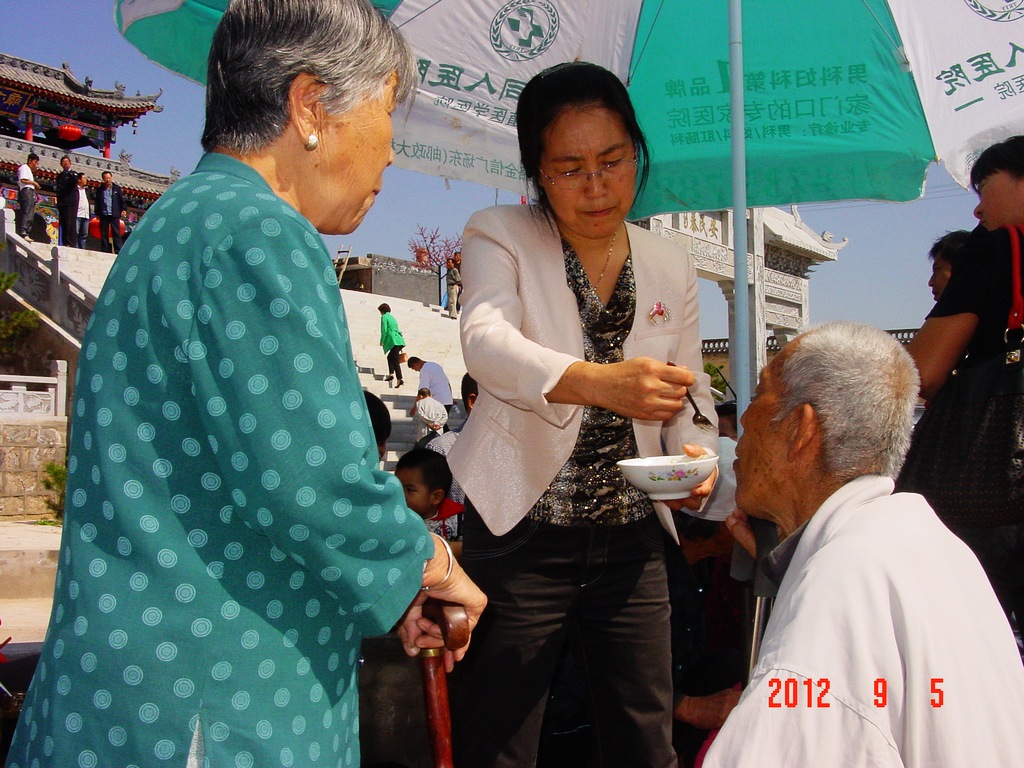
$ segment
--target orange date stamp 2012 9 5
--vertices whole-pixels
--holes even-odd
[[[808,678],[801,679],[791,678],[769,678],[768,683],[770,690],[768,701],[768,708],[796,708],[800,707],[825,709],[831,706],[827,696],[831,686],[830,679],[823,677],[816,680]],[[886,678],[875,678],[874,683],[874,694],[873,703],[876,708],[885,708],[888,703],[888,686]],[[941,708],[944,702],[943,678],[930,678],[930,703],[933,708]]]

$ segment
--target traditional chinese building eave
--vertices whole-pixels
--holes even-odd
[[[130,123],[135,127],[137,119],[149,112],[160,112],[163,108],[155,102],[163,94],[127,96],[123,85],[116,83],[113,90],[95,89],[87,76],[82,82],[74,76],[66,63],[58,68],[0,52],[0,190],[10,206],[16,206],[17,170],[31,152],[41,159],[35,175],[42,188],[36,211],[49,223],[55,220],[53,183],[60,170],[60,157],[70,156],[73,170],[85,173],[89,187],[98,187],[102,174],[109,172],[123,191],[130,224],[177,179],[177,172],[158,174],[132,168],[131,155],[124,151],[114,160],[111,156],[118,128]],[[102,156],[93,155],[80,149],[97,150]]]
[[[75,78],[67,64],[57,68],[5,54],[0,52],[0,83],[77,107],[87,109],[118,118],[118,123],[123,124],[136,119],[150,111],[159,112],[164,108],[156,103],[163,91],[150,95],[125,96],[123,86],[112,90],[93,89],[88,80],[82,82]]]
[[[801,219],[797,206],[793,204],[788,215],[779,208],[763,208],[763,218],[766,230],[766,243],[779,243],[815,262],[834,261],[838,258],[838,252],[848,244],[847,237],[838,243],[828,239],[828,233],[822,236],[810,229]]]

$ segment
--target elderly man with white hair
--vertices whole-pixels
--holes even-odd
[[[941,523],[921,495],[892,492],[908,446],[919,383],[914,363],[896,341],[878,329],[849,323],[831,323],[799,336],[762,371],[755,398],[741,420],[744,430],[737,449],[738,512],[727,522],[741,540],[749,533],[745,514],[775,522],[782,540],[764,564],[780,588],[749,685],[709,751],[704,768],[727,766],[829,766],[1024,766],[1020,728],[1024,720],[1024,672],[1009,625],[974,554]]]

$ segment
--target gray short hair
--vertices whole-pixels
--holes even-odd
[[[799,405],[811,403],[822,427],[824,469],[843,484],[866,473],[896,477],[909,447],[919,389],[919,379],[915,363],[901,345],[887,333],[871,326],[848,322],[831,322],[798,336],[799,343],[784,360],[779,375],[782,387],[778,418],[783,418]]]
[[[288,91],[295,77],[306,72],[327,86],[321,101],[329,114],[344,112],[367,100],[381,97],[389,75],[398,75],[397,101],[404,101],[416,84],[416,65],[411,49],[394,26],[366,0],[232,0],[214,34],[208,66],[205,125],[201,143],[207,152],[219,147],[246,154],[261,150],[283,134],[289,116]]]

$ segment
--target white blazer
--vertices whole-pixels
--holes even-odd
[[[447,458],[454,475],[491,531],[498,536],[510,531],[533,507],[570,456],[576,444],[582,418],[583,406],[549,403],[545,398],[571,364],[584,359],[583,333],[575,295],[567,284],[559,232],[532,206],[500,206],[475,213],[468,222],[463,239],[461,339],[466,367],[481,389],[472,414]],[[687,253],[663,237],[627,224],[636,288],[635,322],[624,343],[624,358],[646,356],[688,367],[698,379],[691,391],[703,413],[714,419],[709,377],[703,372],[700,348],[696,270]],[[699,444],[714,453],[718,434],[699,430],[693,424],[689,404],[668,422],[633,420],[640,456],[682,453],[683,443]],[[676,537],[670,509],[659,502],[654,505],[667,532]],[[650,312],[658,301],[668,308],[668,317],[651,321]]]

